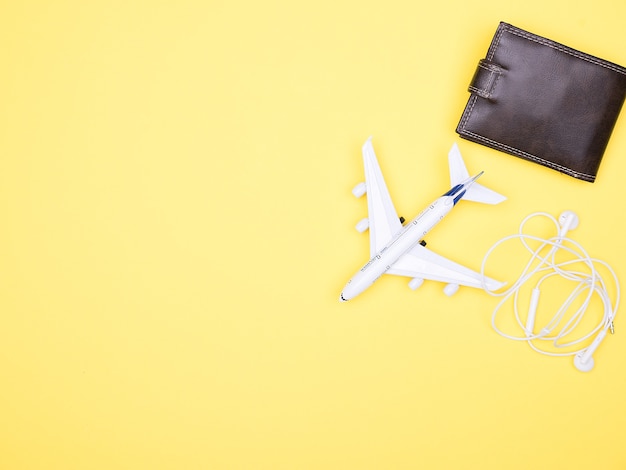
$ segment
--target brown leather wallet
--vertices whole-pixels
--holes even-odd
[[[457,128],[461,137],[540,164],[582,180],[593,182],[626,95],[626,68],[584,53],[502,22],[499,26],[489,48],[486,58],[480,61],[469,87],[470,97]]]

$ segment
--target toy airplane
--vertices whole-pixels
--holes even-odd
[[[484,285],[493,290],[497,290],[505,284],[489,278],[436,254],[424,246],[423,237],[452,210],[459,200],[463,199],[490,204],[498,204],[507,198],[475,182],[482,172],[473,177],[469,176],[458,147],[455,143],[449,153],[451,189],[433,202],[411,221],[403,226],[404,219],[399,218],[394,208],[373,149],[370,137],[362,147],[366,182],[358,184],[352,191],[357,198],[368,192],[368,211],[369,219],[364,219],[357,224],[357,230],[361,232],[370,228],[370,252],[371,258],[348,282],[340,296],[341,301],[350,300],[365,290],[384,274],[391,274],[412,277],[409,285],[414,291],[427,279],[446,283],[445,294],[451,297],[461,285],[480,288]]]

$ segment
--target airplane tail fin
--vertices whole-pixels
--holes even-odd
[[[474,182],[468,189],[462,199],[489,204],[497,204],[505,200],[506,197],[476,182]],[[468,179],[469,174],[463,160],[459,149],[456,143],[454,143],[448,155],[449,159],[449,165],[451,184],[452,187]]]

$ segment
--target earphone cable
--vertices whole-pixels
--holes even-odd
[[[579,243],[560,234],[558,221],[550,214],[543,212],[536,212],[524,218],[520,224],[518,233],[504,237],[492,245],[486,253],[481,264],[481,274],[484,278],[486,265],[496,248],[511,240],[519,240],[530,254],[530,258],[513,284],[502,292],[497,292],[488,288],[484,282],[482,288],[490,295],[502,298],[493,310],[491,321],[493,329],[503,337],[518,341],[527,341],[530,347],[540,353],[552,356],[568,356],[575,355],[586,349],[580,345],[602,330],[614,332],[614,320],[620,297],[619,282],[615,272],[608,263],[591,257]],[[540,286],[554,275],[576,284],[565,300],[543,327],[535,334],[535,312],[530,310],[537,307]],[[587,333],[569,341],[565,340],[581,323],[590,306],[594,293],[601,299],[603,310],[602,320]],[[535,217],[545,217],[555,224],[557,236],[547,239],[525,233],[524,228],[527,222]],[[514,317],[522,332],[521,336],[509,334],[499,328],[496,321],[502,308],[512,298]],[[530,325],[523,323],[519,308],[521,288],[534,278],[541,274],[533,290],[534,302],[531,298],[531,306],[526,320]],[[597,270],[602,265],[611,275],[615,288],[615,301],[612,303],[604,280]],[[557,352],[540,348],[536,343],[540,341],[551,341],[555,350],[578,347],[577,351]],[[572,258],[557,262],[557,253],[562,252],[568,253]],[[577,300],[581,302],[577,309],[567,317],[568,313]],[[573,265],[586,266],[588,272],[573,269]],[[530,245],[532,241],[539,242],[538,248],[533,249]],[[547,249],[548,253],[542,254]]]

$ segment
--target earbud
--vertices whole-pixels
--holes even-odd
[[[604,328],[597,336],[588,348],[576,354],[574,358],[574,364],[577,369],[582,372],[588,372],[592,370],[594,366],[594,360],[592,356],[595,351],[599,346],[602,341],[606,335],[606,331]]]
[[[559,237],[563,238],[569,230],[573,230],[577,227],[579,223],[579,219],[577,215],[573,211],[567,210],[560,214],[558,221],[561,227],[559,231]]]

